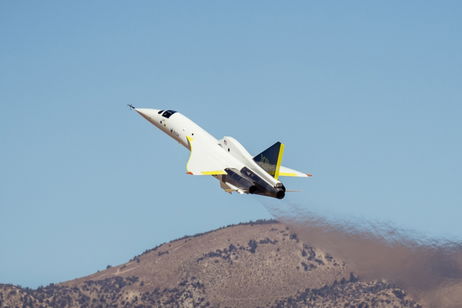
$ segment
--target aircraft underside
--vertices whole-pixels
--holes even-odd
[[[239,170],[232,168],[226,168],[225,170],[227,174],[225,175],[215,176],[220,180],[220,184],[222,188],[226,191],[231,193],[231,192],[235,191],[239,193],[255,194],[282,199],[284,198],[286,189],[282,183],[278,183],[276,187],[270,185],[256,174],[246,167]]]

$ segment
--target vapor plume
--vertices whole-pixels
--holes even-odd
[[[344,260],[353,272],[357,273],[362,279],[384,279],[406,290],[426,307],[462,307],[462,244],[458,242],[433,239],[397,228],[389,224],[374,222],[342,221],[329,219],[322,216],[302,209],[296,205],[290,203],[283,205],[262,201],[267,210],[278,220],[291,228],[298,236],[302,240],[326,251]]]

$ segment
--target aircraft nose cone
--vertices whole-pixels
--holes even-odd
[[[159,114],[157,113],[161,110],[156,109],[144,108],[135,108],[134,110],[139,114],[148,120],[153,120]]]

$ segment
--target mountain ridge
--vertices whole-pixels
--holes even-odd
[[[261,220],[232,225],[205,232],[183,237],[147,250],[123,264],[111,267],[87,276],[33,290],[11,285],[0,285],[0,307],[163,307],[414,307],[422,307],[403,290],[385,281],[364,281],[355,275],[343,261],[303,241],[287,226],[274,220]]]

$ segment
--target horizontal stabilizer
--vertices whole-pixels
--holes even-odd
[[[292,169],[282,166],[280,168],[279,176],[298,177],[310,177],[313,175],[306,173],[305,173]]]

